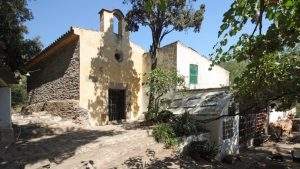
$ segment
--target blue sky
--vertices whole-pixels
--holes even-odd
[[[71,26],[75,26],[89,29],[98,30],[99,28],[99,18],[98,13],[101,8],[112,9],[117,8],[122,10],[125,15],[128,10],[128,6],[122,4],[122,0],[31,0],[29,3],[29,7],[32,11],[35,18],[27,23],[29,32],[28,37],[34,37],[39,36],[43,43],[44,47],[48,46],[48,45],[68,30]],[[208,56],[213,50],[212,48],[217,40],[217,35],[222,18],[224,12],[229,9],[232,0],[201,0],[196,4],[198,8],[200,3],[204,3],[206,6],[206,11],[203,24],[200,33],[194,33],[192,30],[180,32],[174,32],[166,36],[162,44],[163,45],[179,40],[189,46],[193,48],[203,55]],[[151,35],[148,28],[143,28],[136,32],[131,34],[131,40],[145,49],[148,49],[151,42]]]

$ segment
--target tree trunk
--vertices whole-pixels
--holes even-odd
[[[159,41],[161,33],[161,30],[160,33],[152,33],[153,39],[152,46],[151,44],[150,51],[151,65],[151,71],[155,69],[156,69],[157,65],[157,60],[156,53],[157,55],[157,50],[160,46],[160,41]],[[155,108],[153,104],[155,104],[154,101],[154,94],[152,89],[151,88],[152,85],[151,84],[153,83],[153,79],[150,79],[149,100],[148,107],[148,111],[153,110],[151,109]]]

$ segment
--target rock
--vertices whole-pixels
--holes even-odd
[[[83,161],[81,162],[82,166],[78,169],[97,169],[94,165],[94,161],[92,160],[88,160],[90,161]]]
[[[53,101],[49,101],[32,104],[22,109],[21,114],[23,115],[27,115],[39,113],[39,115],[40,119],[44,119],[47,120],[51,117],[55,117],[55,119],[50,120],[54,123],[59,122],[63,120],[71,120],[75,123],[84,125],[88,125],[89,124],[88,120],[88,116],[89,112],[85,109],[80,107],[79,105],[79,101],[77,100],[51,100]]]
[[[48,159],[43,159],[45,160],[41,160],[33,164],[27,164],[25,167],[25,169],[43,169],[50,168],[51,163],[50,162]]]

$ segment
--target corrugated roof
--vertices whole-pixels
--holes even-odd
[[[233,98],[231,94],[227,91],[206,91],[202,92],[196,91],[188,91],[190,92],[182,93],[176,93],[172,98],[171,102],[169,106],[169,110],[176,114],[181,114],[187,111],[191,114],[198,115],[220,115],[225,107],[231,102]]]

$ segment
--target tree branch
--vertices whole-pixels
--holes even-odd
[[[173,28],[169,30],[165,29],[162,34],[159,41],[161,42],[164,37],[168,34],[175,30],[175,28]]]

